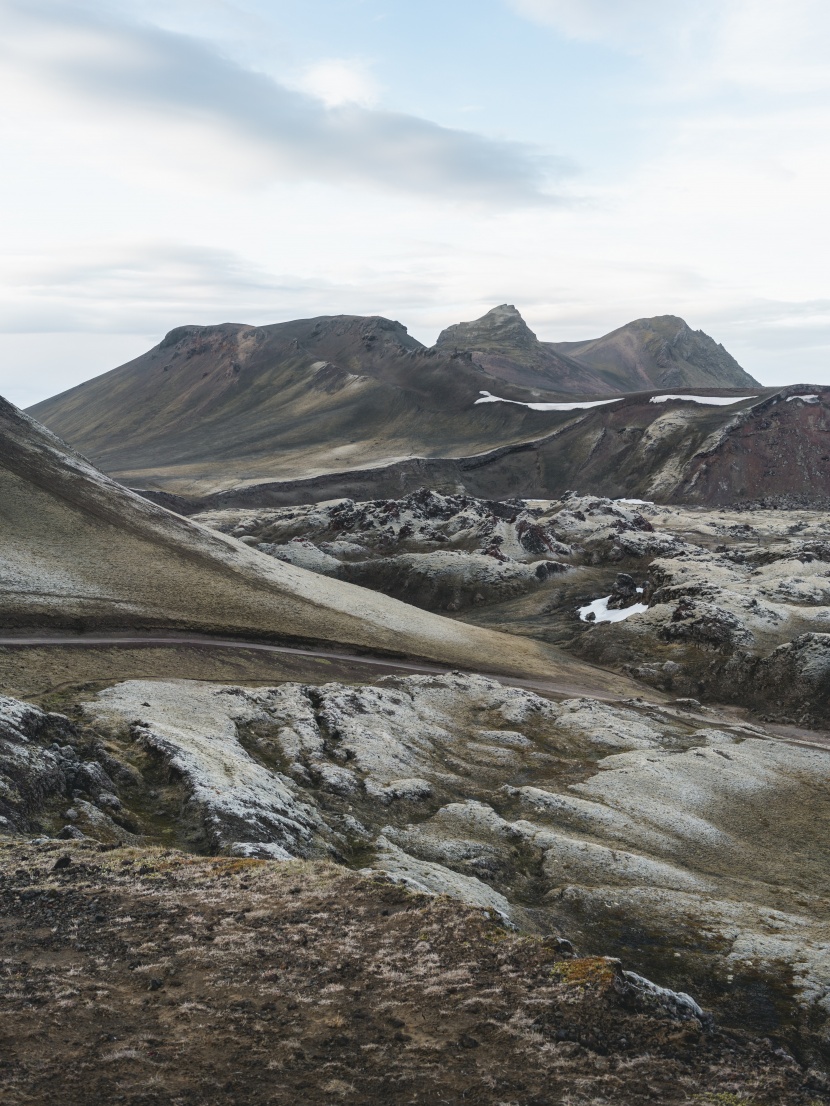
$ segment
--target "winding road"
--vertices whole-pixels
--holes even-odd
[[[0,647],[39,647],[182,646],[216,648],[254,651],[343,662],[358,666],[402,672],[408,674],[435,674],[447,672],[447,666],[413,661],[335,651],[211,637],[206,635],[147,635],[91,634],[58,636],[41,634],[0,637]],[[552,679],[548,680],[525,679],[489,672],[483,673],[506,685],[524,688],[543,694],[559,696],[586,696],[608,702],[618,702],[633,698],[655,705],[671,705],[670,697],[632,682],[630,695],[615,695],[598,691],[583,683]],[[800,727],[764,722],[764,735],[771,739],[830,751],[830,732],[806,730]],[[716,711],[737,725],[746,725],[744,719],[747,712],[736,706],[712,704],[703,715],[683,708],[684,716],[707,725],[713,722],[712,713]]]

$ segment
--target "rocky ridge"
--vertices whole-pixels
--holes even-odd
[[[653,386],[669,388],[738,387],[755,387],[757,383],[721,345],[701,330],[692,330],[684,320],[675,316],[667,315],[633,321],[597,339],[575,342],[551,343],[553,349],[604,377],[606,381],[626,390],[646,389]]]
[[[557,392],[580,394],[611,394],[616,391],[602,375],[572,359],[557,352],[552,344],[540,342],[514,305],[505,304],[492,309],[478,320],[451,325],[440,333],[435,346],[438,351],[466,352],[495,379],[521,386]]]
[[[530,329],[515,306],[506,304],[493,308],[476,321],[456,324],[441,331],[435,347],[439,349],[470,351],[475,361],[493,374],[515,383],[548,388],[600,395],[646,390],[655,387],[714,388],[745,388],[758,384],[721,345],[700,330],[694,332],[681,318],[670,316],[636,320],[598,339],[575,342],[541,342]]]

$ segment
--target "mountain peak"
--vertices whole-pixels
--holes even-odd
[[[507,343],[512,347],[520,346],[527,347],[538,342],[536,335],[527,325],[517,308],[511,304],[502,304],[491,309],[477,320],[455,324],[442,331],[436,342],[437,348],[463,348],[473,350],[483,349],[487,350]]]
[[[662,315],[635,320],[599,338],[581,342],[549,343],[553,348],[600,374],[622,391],[660,387],[700,387],[733,388],[759,387],[757,383],[722,346],[702,330],[693,330],[685,320],[675,315]]]

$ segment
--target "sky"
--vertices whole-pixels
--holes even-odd
[[[636,318],[671,313],[714,336],[762,383],[830,383],[830,5],[821,0],[458,0],[0,0],[0,394],[24,407],[141,354],[176,325],[230,321],[262,324],[323,314],[379,314],[399,320],[428,345],[447,324],[478,317],[497,303],[514,303],[543,341],[595,337]]]

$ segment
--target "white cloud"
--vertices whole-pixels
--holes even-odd
[[[296,83],[300,89],[319,99],[329,108],[337,107],[346,104],[357,104],[363,107],[374,107],[379,101],[379,87],[363,62],[344,59],[326,59],[318,62],[306,69]]]
[[[0,209],[7,213],[0,264],[0,360],[31,402],[80,379],[88,341],[87,377],[149,346],[174,325],[228,321],[260,323],[331,313],[382,314],[399,319],[428,344],[446,324],[477,317],[497,303],[515,302],[542,338],[566,340],[596,336],[637,317],[673,313],[714,335],[755,375],[768,382],[830,380],[830,230],[825,211],[830,182],[828,69],[823,66],[830,12],[809,0],[720,0],[704,31],[692,24],[708,2],[534,2],[535,17],[590,44],[557,46],[591,69],[579,82],[551,67],[550,99],[532,125],[549,138],[566,115],[583,133],[592,168],[568,183],[572,204],[538,203],[548,179],[536,151],[506,140],[498,141],[377,107],[386,95],[405,105],[418,80],[431,81],[429,44],[419,43],[419,76],[394,85],[394,66],[369,42],[355,45],[322,28],[304,54],[264,38],[256,58],[245,45],[231,62],[219,42],[232,40],[236,3],[216,3],[229,30],[208,44],[185,31],[205,25],[198,0],[177,0],[178,15],[160,30],[149,14],[140,28],[105,13],[161,10],[161,0],[97,0],[94,7],[0,1],[0,99],[10,108],[0,116]],[[508,98],[521,83],[498,45],[466,73],[458,102],[492,103],[491,85]],[[610,126],[596,120],[607,108],[626,148],[622,165],[608,154]],[[316,88],[287,87],[317,69],[321,57],[334,68]],[[537,41],[548,33],[517,18],[513,29]],[[625,50],[625,62],[609,66],[610,48]],[[376,68],[384,80],[379,92],[370,81]],[[512,101],[519,125],[524,102]],[[405,41],[398,62],[416,48]]]
[[[225,175],[228,160],[244,159],[246,150],[256,159],[257,173],[271,179],[301,179],[380,187],[452,200],[507,204],[548,203],[553,198],[547,190],[551,177],[562,173],[562,163],[525,144],[446,127],[417,116],[365,107],[354,101],[359,76],[342,63],[331,63],[318,72],[313,96],[228,59],[211,44],[191,36],[131,23],[53,2],[32,7],[13,0],[0,0],[6,23],[0,54],[4,63],[5,99],[50,101],[61,115],[93,114],[95,129],[110,121],[110,131],[121,148],[134,144],[134,132],[143,150],[181,161],[177,139],[192,170]],[[128,162],[136,155],[125,150]]]
[[[572,38],[602,43],[608,47],[641,56],[663,83],[663,92],[670,88],[695,100],[712,95],[713,89],[733,87],[788,94],[811,92],[830,87],[830,69],[826,62],[830,39],[830,9],[825,0],[683,0],[507,0],[516,12]]]

